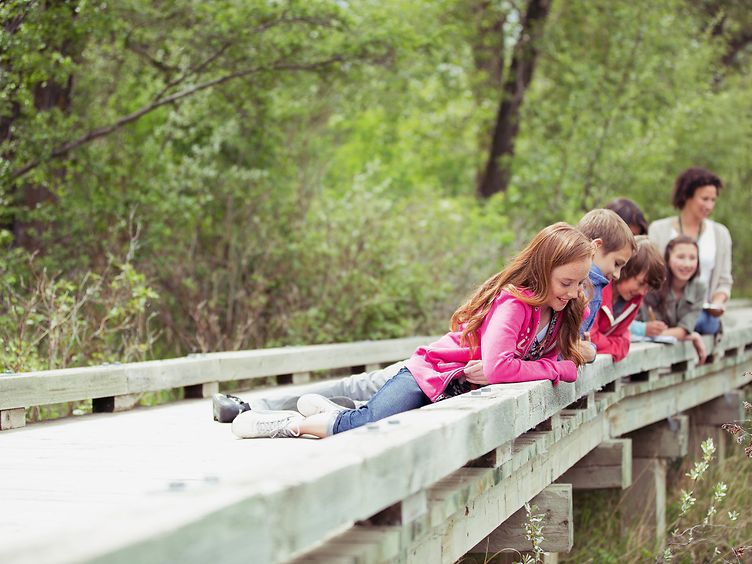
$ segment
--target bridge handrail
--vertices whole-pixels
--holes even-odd
[[[436,337],[418,336],[408,338],[358,342],[196,354],[180,358],[131,363],[102,365],[13,374],[0,374],[0,410],[12,409],[160,391],[175,388],[241,380],[255,379],[316,371],[375,365],[394,362],[409,357],[418,346],[431,342]]]

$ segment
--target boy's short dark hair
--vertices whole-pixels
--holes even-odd
[[[632,200],[625,198],[617,198],[605,205],[603,209],[610,209],[616,213],[630,226],[634,225],[638,227],[640,232],[639,235],[646,235],[648,231],[648,224],[642,211],[638,205]]]
[[[646,273],[646,281],[652,290],[660,290],[666,277],[666,268],[664,260],[656,246],[651,242],[647,236],[641,235],[634,237],[637,249],[636,252],[623,268],[621,272],[620,280],[625,280],[639,276],[643,273]]]
[[[586,214],[577,225],[577,229],[592,240],[599,238],[603,241],[602,252],[606,254],[628,247],[635,253],[636,247],[634,236],[625,221],[617,214],[614,211],[600,208],[592,210]]]
[[[706,186],[715,186],[718,194],[723,186],[719,177],[713,173],[703,168],[697,167],[693,167],[684,171],[678,175],[675,181],[672,199],[672,203],[674,207],[681,210],[689,199],[693,197],[694,193],[698,188]]]

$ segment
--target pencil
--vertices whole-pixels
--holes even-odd
[[[648,306],[648,310],[649,320],[652,321],[656,321],[656,316],[652,307],[653,306]]]

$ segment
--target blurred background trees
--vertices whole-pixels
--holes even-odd
[[[714,169],[727,183],[713,217],[728,225],[734,238],[735,295],[750,294],[752,239],[745,224],[752,205],[752,33],[752,13],[744,1],[637,0],[370,0],[166,1],[9,0],[0,5],[0,244],[0,353],[5,369],[18,370],[181,355],[189,352],[392,337],[443,331],[453,309],[473,287],[497,270],[520,243],[552,220],[576,221],[583,212],[620,195],[635,199],[652,219],[669,215],[672,179],[690,164]]]

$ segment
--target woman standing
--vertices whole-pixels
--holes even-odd
[[[662,254],[670,240],[680,235],[688,236],[695,240],[699,246],[700,278],[708,289],[705,298],[706,304],[694,330],[702,334],[716,334],[720,329],[720,318],[725,311],[725,304],[730,297],[732,284],[731,265],[732,243],[729,231],[725,226],[709,219],[722,186],[720,178],[708,170],[701,168],[689,168],[680,174],[675,181],[672,203],[679,211],[679,215],[658,220],[650,224],[648,234]]]

